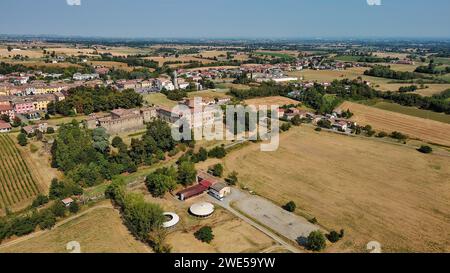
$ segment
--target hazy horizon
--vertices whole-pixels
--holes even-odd
[[[249,0],[245,1],[229,0],[216,0],[212,1],[202,0],[154,0],[150,1],[140,0],[129,1],[121,0],[110,1],[106,0],[3,0],[0,5],[3,12],[0,18],[0,33],[4,35],[14,35],[86,37],[136,39],[319,39],[436,39],[450,39],[450,33],[447,26],[450,25],[450,17],[447,13],[450,8],[450,1],[444,0],[427,1],[423,0],[369,0],[373,5],[369,5],[367,0],[347,0],[343,1],[325,0],[285,0],[273,1]]]

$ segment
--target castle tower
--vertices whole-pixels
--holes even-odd
[[[177,71],[175,70],[173,74],[174,76],[174,84],[175,90],[178,90],[179,88],[177,76]]]

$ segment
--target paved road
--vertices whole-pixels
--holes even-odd
[[[287,242],[279,236],[274,233],[265,227],[258,223],[232,208],[230,204],[236,201],[247,199],[249,195],[238,189],[233,188],[230,196],[227,196],[224,201],[220,201],[208,195],[209,200],[214,203],[226,209],[233,214],[245,222],[249,224],[264,233],[278,243],[284,247],[288,250],[294,253],[301,253],[300,249]]]

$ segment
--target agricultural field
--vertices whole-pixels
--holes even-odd
[[[128,66],[126,63],[109,61],[93,61],[88,63],[93,66],[103,66],[112,69],[112,68],[117,69],[123,70],[129,72],[134,71],[132,70],[137,69],[144,68],[139,66],[135,67]],[[154,69],[146,68],[149,69],[150,71],[154,71]]]
[[[43,57],[43,51],[39,49],[27,49],[21,50],[9,51],[8,52],[7,47],[0,47],[0,59],[7,58],[9,58],[9,56],[13,56],[18,55],[26,56],[32,59],[41,58]]]
[[[292,59],[298,56],[298,52],[294,51],[256,51],[258,52],[254,52],[253,54],[265,57],[280,58],[288,59]]]
[[[271,97],[257,98],[245,100],[244,103],[248,105],[260,106],[261,105],[276,105],[281,106],[294,104],[296,105],[300,103],[300,102],[295,100],[280,96],[275,96]]]
[[[421,118],[414,116],[379,109],[361,104],[349,102],[345,102],[338,108],[343,109],[349,109],[355,114],[351,119],[362,125],[371,125],[375,130],[384,131],[388,133],[395,131],[408,135],[409,137],[419,139],[423,141],[448,146],[450,146],[450,124],[439,122],[434,120]],[[427,112],[419,112],[423,110],[417,109],[417,113],[431,118],[435,113],[427,115]],[[405,112],[405,109],[397,107],[395,110]],[[411,114],[411,109],[408,114]],[[390,106],[391,109],[394,109]]]
[[[4,214],[6,209],[14,210],[23,208],[27,206],[41,190],[39,185],[30,169],[29,165],[27,163],[9,135],[4,135],[0,134],[0,210],[0,214]]]
[[[231,152],[224,160],[226,172],[238,171],[240,184],[281,206],[292,200],[298,205],[297,213],[309,219],[315,217],[321,226],[327,229],[344,230],[346,235],[342,241],[327,248],[328,252],[366,252],[366,244],[371,241],[381,242],[383,252],[448,252],[450,243],[450,184],[446,182],[450,176],[450,156],[434,154],[428,155],[421,154],[411,147],[364,137],[352,137],[326,132],[315,132],[311,126],[294,127],[288,132],[281,135],[279,149],[275,152],[269,153],[261,152],[259,144],[251,144],[241,149]]]
[[[442,113],[438,113],[433,111],[420,109],[414,107],[410,107],[399,105],[399,104],[381,101],[369,106],[371,106],[380,109],[403,114],[417,117],[427,119],[433,120],[450,124],[450,116]]]
[[[188,63],[195,62],[199,62],[205,64],[213,63],[215,61],[207,59],[204,59],[197,57],[185,55],[182,55],[177,58],[178,57],[147,57],[144,59],[151,60],[157,62],[158,62],[159,66],[162,66],[164,63],[169,62],[183,62],[180,64],[174,64],[177,65],[187,65]]]
[[[188,94],[188,98],[202,97],[200,98],[211,100],[217,98],[222,99],[231,98],[230,96],[226,95],[226,93],[213,90],[202,90],[204,91],[190,92]]]
[[[11,244],[0,245],[0,253],[67,253],[70,251],[65,248],[68,242],[75,241],[79,242],[81,246],[81,252],[86,253],[148,253],[153,251],[149,247],[134,238],[123,224],[119,212],[111,207],[104,205],[89,210],[59,224],[51,231],[39,232],[28,238],[21,238]]]

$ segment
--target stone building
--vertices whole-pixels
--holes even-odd
[[[90,115],[90,116],[85,122],[86,128],[93,129],[101,127],[106,129],[109,134],[116,134],[125,132],[136,131],[141,130],[146,128],[145,123],[149,122],[157,117],[157,113],[155,108],[149,108],[133,109],[119,109],[113,110],[110,114],[105,116],[99,117],[95,114]]]

